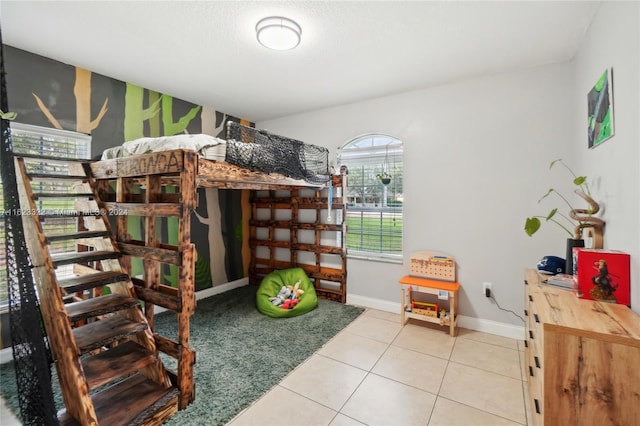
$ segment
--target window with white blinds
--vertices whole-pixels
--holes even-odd
[[[369,134],[353,139],[342,146],[338,152],[337,164],[348,167],[348,183],[346,192],[347,206],[347,248],[349,256],[374,260],[402,261],[403,207],[403,146],[400,140],[386,135],[378,134]]]
[[[91,137],[85,134],[12,122],[10,125],[13,150],[15,154],[32,154],[53,157],[89,159],[91,154]],[[0,307],[8,305],[8,300],[4,212],[4,189],[0,178]],[[76,228],[76,218],[61,218],[48,218],[43,224],[46,233],[62,233],[73,232]],[[74,209],[74,200],[55,200],[39,200],[36,209],[41,210],[59,210]],[[67,174],[66,166],[58,163],[49,163],[45,160],[29,166],[31,172],[46,171],[61,174]],[[48,192],[61,192],[72,191],[68,187],[69,183],[45,182],[34,182],[34,185],[44,186],[40,190]],[[75,251],[74,241],[61,241],[50,245],[51,252]]]

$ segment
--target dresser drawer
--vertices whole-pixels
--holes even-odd
[[[635,425],[640,417],[640,353],[640,317],[626,306],[579,299],[572,292],[540,284],[540,278],[536,271],[528,270],[526,274],[525,299],[526,364],[531,416],[534,425],[603,425],[608,424]]]

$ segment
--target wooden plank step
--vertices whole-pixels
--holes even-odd
[[[145,322],[139,322],[133,321],[121,315],[116,314],[109,317],[96,321],[90,323],[72,330],[75,337],[78,348],[82,354],[123,339],[128,336],[138,333],[147,329],[149,325]]]
[[[163,217],[178,216],[182,215],[183,209],[183,204],[161,202],[157,203],[107,202],[103,197],[102,199],[104,208],[108,211],[113,212],[126,212],[127,215],[136,216],[159,216]],[[162,194],[163,196],[170,194]]]
[[[117,378],[124,377],[145,367],[155,361],[156,357],[154,353],[133,341],[127,341],[115,347],[90,357],[84,358],[82,364],[90,390],[95,389],[112,381]]]
[[[178,295],[177,288],[175,294],[171,294],[142,286],[138,285],[134,285],[134,290],[137,296],[140,300],[154,304],[175,312],[181,312],[182,308],[182,300]],[[159,287],[169,288],[170,287],[160,285]]]
[[[49,160],[49,161],[65,163],[70,162],[90,163],[92,160],[88,159],[69,158],[50,156],[43,155],[33,154],[14,153],[14,158],[36,159]]]
[[[127,425],[131,426],[148,425],[160,425],[167,419],[177,412],[179,391],[175,387],[165,388],[139,374],[136,374],[94,395],[92,399],[99,425]],[[57,414],[61,426],[74,425],[80,424],[68,414],[65,409]]]
[[[46,235],[46,239],[48,243],[56,241],[62,241],[76,239],[86,238],[105,237],[110,235],[110,231],[103,230],[101,231],[79,231],[74,233],[64,234],[58,234]]]
[[[84,182],[88,181],[88,177],[85,175],[69,175],[65,174],[45,173],[28,173],[29,178],[36,180],[46,179],[49,180],[68,180],[77,181],[79,180]]]
[[[85,252],[58,253],[50,255],[51,257],[54,267],[67,264],[80,263],[110,259],[116,259],[121,256],[121,252],[111,251],[89,251]]]
[[[43,198],[52,199],[58,198],[62,199],[71,198],[93,198],[95,194],[91,193],[76,193],[70,192],[72,193],[52,192],[44,192],[40,193],[33,193],[33,199],[36,200]]]
[[[125,281],[129,279],[128,274],[118,271],[105,271],[68,278],[58,281],[59,285],[68,293],[73,293],[113,283]]]
[[[113,312],[130,308],[139,305],[140,301],[125,295],[116,293],[105,295],[70,303],[64,306],[71,321],[73,322],[95,317]]]
[[[63,295],[62,299],[65,304],[66,304],[74,302],[77,296],[74,294],[65,294],[67,295]]]
[[[175,249],[171,249],[156,247],[150,247],[139,244],[131,243],[118,243],[118,248],[123,254],[142,258],[148,261],[152,261],[170,264],[181,266],[182,259],[181,252],[180,253],[175,245]]]
[[[62,209],[57,210],[44,210],[39,212],[38,216],[41,220],[49,218],[68,218],[90,216],[98,216],[102,214],[100,209],[91,210],[87,211],[81,211]]]

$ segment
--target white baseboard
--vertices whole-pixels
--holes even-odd
[[[247,278],[241,278],[241,279],[230,282],[209,288],[196,292],[196,300],[198,300],[216,295],[233,289],[248,285],[250,280]],[[8,347],[0,350],[0,364],[2,364],[13,360],[12,348]],[[155,315],[168,310],[159,306],[155,306]]]
[[[196,292],[196,299],[198,300],[216,295],[237,288],[245,286],[249,284],[249,278],[245,277],[237,280],[216,286],[209,288]]]
[[[458,325],[463,328],[469,329],[514,339],[519,340],[525,340],[525,330],[524,326],[521,326],[484,319],[459,315],[458,318]]]
[[[372,298],[370,297],[351,294],[347,293],[347,304],[359,306],[394,313],[400,313],[400,303],[392,302],[384,300]]]
[[[202,290],[195,293],[196,297],[196,300],[198,300],[213,296],[233,289],[248,285],[250,280],[246,277],[237,280],[219,285]],[[155,314],[157,314],[168,310],[159,306],[155,306]]]
[[[8,348],[1,349],[0,352],[0,364],[3,364],[9,362],[13,360],[13,356],[12,347],[6,347]]]
[[[524,326],[520,326],[483,319],[458,315],[458,326],[468,329],[520,340],[524,339],[525,333]],[[393,302],[352,294],[347,294],[347,301],[348,304],[394,313],[399,313],[401,308],[400,303]]]

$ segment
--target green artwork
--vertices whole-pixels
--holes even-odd
[[[602,74],[594,86],[588,94],[588,147],[591,148],[597,146],[614,135],[613,118],[613,99],[612,74],[611,69],[607,69]]]

